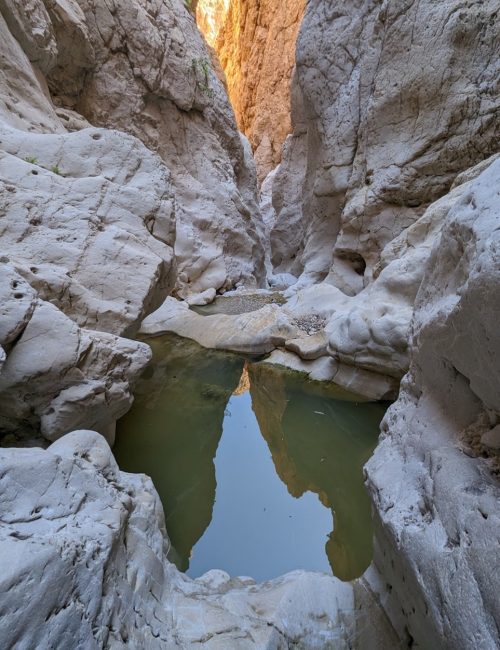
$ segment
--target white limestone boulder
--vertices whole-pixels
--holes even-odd
[[[487,444],[490,433],[498,427],[500,416],[500,335],[495,307],[500,302],[500,229],[500,163],[497,159],[475,179],[449,212],[427,265],[417,298],[412,330],[410,371],[403,381],[400,398],[390,409],[383,424],[383,439],[367,466],[368,484],[376,515],[376,565],[390,588],[386,606],[395,624],[406,628],[418,647],[462,648],[479,647],[492,650],[500,645],[499,575],[500,491],[498,483],[499,451]]]
[[[284,344],[287,339],[297,336],[298,330],[283,313],[278,305],[270,304],[251,312],[239,314],[225,314],[201,315],[189,309],[187,304],[172,298],[167,298],[163,305],[143,321],[140,332],[147,336],[157,336],[167,333],[172,333],[192,339],[203,347],[249,354],[265,354]]]
[[[0,343],[6,347],[8,353],[3,362],[0,374],[0,428],[3,433],[22,429],[33,432],[40,431],[45,438],[53,440],[79,426],[91,426],[114,441],[114,422],[128,410],[133,400],[131,384],[150,359],[151,353],[147,345],[104,333],[81,329],[78,325],[50,303],[37,300],[28,319],[24,313],[18,324],[18,338],[9,344],[9,340],[0,339]]]
[[[50,300],[80,325],[115,333],[133,334],[143,317],[161,303],[173,286],[171,270],[175,232],[173,197],[169,192],[170,175],[160,159],[144,147],[139,141],[124,134],[100,129],[89,129],[69,134],[29,134],[0,125],[0,183],[4,196],[1,238],[3,253],[13,260],[18,270],[43,299]]]

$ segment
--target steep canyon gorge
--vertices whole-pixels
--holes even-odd
[[[0,640],[1,648],[237,648],[492,649],[500,647],[499,563],[500,339],[495,314],[500,301],[500,7],[497,0],[307,0],[0,0],[0,541],[1,545]],[[200,491],[183,495],[202,507],[218,441],[201,436],[206,415],[221,420],[246,358],[253,409],[278,473],[290,493],[315,492],[326,502],[339,498],[328,474],[343,474],[343,459],[323,467],[321,483],[297,478],[302,452],[290,456],[291,433],[299,420],[290,386],[298,378],[318,394],[334,386],[339,396],[374,409],[391,400],[376,449],[362,471],[373,524],[373,560],[362,576],[296,571],[263,583],[229,575],[217,566],[197,579],[186,576],[171,561],[174,549],[156,487],[147,475],[123,472],[112,453],[117,421],[129,411],[136,393],[153,399],[165,382],[161,365],[150,364],[155,336],[169,348],[176,381],[189,364],[171,341],[183,340],[228,355],[229,382],[200,388],[203,399],[188,421],[194,448],[209,446],[209,461],[193,459]],[[355,529],[354,507],[331,506],[341,530]],[[167,420],[183,386],[173,382],[161,407]],[[339,566],[350,550],[334,528],[333,544]],[[146,438],[141,417],[132,420],[139,446]],[[311,425],[311,432],[329,444],[328,427]]]

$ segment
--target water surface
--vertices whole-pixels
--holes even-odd
[[[250,575],[260,581],[297,569],[331,571],[344,581],[360,576],[372,559],[370,506],[363,484],[362,468],[377,443],[379,424],[386,408],[382,405],[357,402],[354,396],[264,364],[249,363],[239,356],[205,350],[184,339],[170,336],[152,340],[154,359],[138,387],[133,410],[119,422],[115,453],[122,470],[150,474],[162,499],[171,546],[170,559],[194,578],[215,567],[236,575]]]

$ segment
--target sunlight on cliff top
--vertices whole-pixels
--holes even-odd
[[[199,0],[196,11],[196,19],[199,27],[211,47],[215,47],[215,43],[220,30],[224,23],[229,9],[230,0]]]

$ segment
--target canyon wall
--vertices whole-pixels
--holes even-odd
[[[196,3],[196,20],[198,26],[209,46],[213,48],[216,46],[217,38],[221,30],[225,23],[231,0],[202,0]]]
[[[375,522],[375,565],[385,584],[379,591],[393,623],[412,648],[495,648],[500,645],[497,572],[499,409],[496,398],[498,342],[492,315],[499,287],[497,226],[500,215],[498,146],[500,115],[498,2],[391,3],[353,2],[328,3],[310,0],[297,44],[297,68],[292,95],[294,132],[286,142],[282,162],[273,181],[272,196],[276,222],[271,233],[272,261],[276,275],[288,273],[299,279],[289,292],[313,296],[312,284],[331,285],[346,296],[331,292],[331,314],[326,329],[329,351],[338,361],[379,373],[404,377],[399,399],[389,411],[383,426],[383,439],[366,468]]]
[[[290,286],[289,295],[321,283],[338,289],[344,297],[331,291],[329,315],[323,302],[320,309],[327,320],[328,353],[345,365],[401,379],[409,367],[408,343],[414,303],[429,255],[450,209],[468,190],[469,178],[461,173],[497,153],[500,130],[500,97],[498,52],[500,39],[497,2],[422,2],[417,4],[364,2],[327,3],[320,0],[310,0],[297,41],[297,69],[292,86],[292,120],[295,129],[284,145],[283,160],[272,179],[271,198],[264,201],[267,228],[271,227],[272,286]]]
[[[219,2],[217,18],[220,24],[216,38],[212,41],[226,75],[228,91],[236,116],[239,128],[248,137],[254,152],[260,182],[280,162],[282,145],[291,130],[290,113],[290,82],[295,63],[295,42],[305,8],[305,0],[289,0],[285,2],[275,2],[271,0],[258,0],[251,2],[244,0],[231,0],[228,7]],[[213,3],[204,0],[197,6],[200,13],[200,5],[209,5],[212,9]],[[207,27],[207,21],[202,19],[199,25],[204,32]],[[209,34],[213,34],[213,27],[208,25]]]
[[[500,162],[497,157],[500,116],[498,5],[497,1],[394,2],[309,0],[297,47],[297,69],[292,89],[292,131],[272,183],[272,258],[276,275],[288,273],[288,305],[269,304],[255,314],[207,320],[171,297],[265,283],[263,226],[256,202],[256,176],[248,143],[239,136],[233,114],[192,15],[181,0],[31,0],[27,3],[0,0],[0,240],[0,425],[5,445],[52,445],[47,449],[1,449],[0,496],[1,541],[0,638],[4,647],[199,647],[398,648],[377,600],[381,602],[406,647],[495,649],[500,646],[498,592],[499,339],[494,310],[499,301]],[[260,586],[214,571],[194,582],[182,575],[165,559],[169,544],[157,495],[149,479],[120,472],[102,436],[75,428],[93,428],[113,440],[114,421],[131,406],[133,382],[151,357],[148,345],[132,340],[144,320],[151,333],[162,332],[150,315],[157,307],[185,334],[187,322],[208,345],[261,353],[275,351],[281,361],[294,355],[315,379],[334,379],[373,398],[390,396],[409,367],[398,398],[384,421],[382,441],[365,469],[375,522],[375,561],[370,573],[354,585],[300,572]],[[288,131],[285,84],[294,64],[291,46],[305,4],[267,5],[234,3],[224,26],[245,38],[220,45],[246,83],[241,99],[262,176],[280,160],[279,144]]]
[[[500,500],[499,474],[500,444],[499,361],[500,341],[495,308],[500,298],[499,235],[500,209],[500,161],[496,159],[472,181],[462,199],[451,209],[427,265],[415,306],[411,337],[412,359],[409,373],[403,380],[400,397],[388,412],[382,427],[382,439],[367,467],[368,485],[373,503],[376,532],[375,563],[388,585],[387,607],[396,625],[405,626],[419,648],[498,648],[500,644],[499,570]]]
[[[287,271],[311,283],[327,279],[351,296],[377,277],[383,248],[406,228],[419,219],[430,204],[448,191],[457,174],[495,153],[498,149],[500,101],[498,52],[500,40],[497,2],[424,1],[414,4],[402,0],[383,4],[372,0],[329,2],[310,0],[297,43],[297,69],[292,96],[294,131],[285,148],[284,161],[273,185],[277,220],[272,236],[273,264],[278,272]],[[297,181],[303,181],[297,192]]]
[[[144,1],[88,2],[36,0],[27,4],[0,2],[0,50],[4,64],[0,73],[0,153],[2,272],[0,280],[2,296],[0,339],[3,366],[0,382],[1,427],[5,431],[30,430],[52,440],[76,427],[92,427],[112,438],[114,421],[132,404],[130,383],[149,359],[148,346],[117,337],[135,335],[143,318],[173,292],[183,296],[208,289],[224,291],[241,283],[257,286],[265,281],[262,219],[257,206],[255,170],[248,144],[240,138],[225,91],[209,62],[209,54],[192,16],[181,0],[154,4]]]

